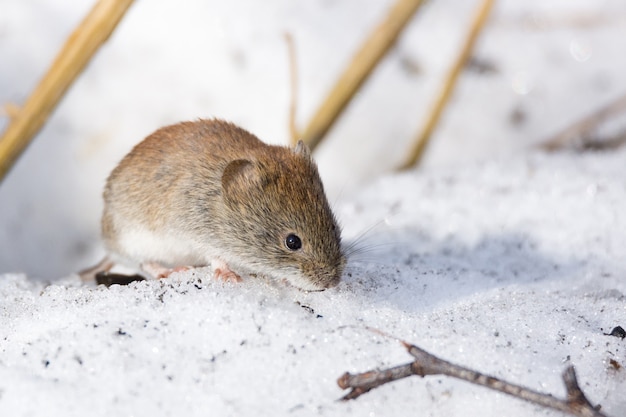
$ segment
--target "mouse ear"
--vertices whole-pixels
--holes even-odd
[[[310,150],[306,144],[301,140],[299,140],[294,150],[295,155],[300,155],[306,158],[307,159],[311,159],[311,154]]]
[[[239,159],[231,162],[226,166],[221,179],[223,193],[226,199],[231,200],[238,201],[249,192],[252,187],[259,184],[260,178],[258,171],[252,161],[243,159]]]

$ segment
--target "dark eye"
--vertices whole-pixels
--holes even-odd
[[[293,251],[295,251],[301,248],[302,244],[301,240],[297,235],[293,234],[289,234],[286,238],[285,240],[285,244],[287,248]]]

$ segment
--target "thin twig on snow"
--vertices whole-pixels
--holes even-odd
[[[356,399],[361,395],[384,384],[414,375],[422,376],[433,375],[445,375],[487,387],[510,395],[523,400],[567,413],[579,417],[605,417],[607,416],[591,405],[579,386],[573,366],[569,366],[562,375],[567,393],[566,399],[561,399],[526,388],[443,360],[412,344],[402,342],[415,361],[383,370],[374,370],[354,375],[347,372],[340,377],[337,382],[342,389],[352,389],[349,393],[344,396],[342,400]]]

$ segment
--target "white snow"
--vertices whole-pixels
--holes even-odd
[[[199,415],[367,415],[494,416],[561,415],[482,388],[444,377],[410,378],[383,386],[351,402],[336,401],[344,394],[335,383],[340,374],[398,365],[412,360],[397,340],[374,333],[370,327],[419,346],[447,360],[562,398],[565,392],[559,374],[571,363],[588,398],[610,416],[626,416],[626,340],[604,334],[619,325],[626,328],[626,149],[602,152],[542,154],[530,146],[626,92],[624,44],[626,5],[619,1],[500,1],[476,55],[496,67],[497,73],[466,73],[434,139],[422,171],[388,175],[399,160],[420,121],[462,32],[474,4],[445,0],[428,4],[316,155],[347,242],[359,242],[339,287],[312,294],[257,277],[238,284],[216,282],[208,269],[177,273],[169,279],[107,288],[83,285],[72,272],[96,260],[102,251],[98,238],[101,189],[107,174],[130,147],[156,127],[179,120],[215,116],[233,120],[270,142],[286,142],[287,64],[282,33],[289,29],[296,38],[301,75],[301,124],[309,118],[349,56],[392,1],[206,2],[197,0],[181,3],[162,1],[137,2],[0,188],[0,369],[0,416]],[[0,102],[23,101],[68,34],[91,5],[77,0],[55,2],[4,0],[0,16]],[[415,76],[405,68],[417,62],[421,71]],[[511,113],[524,114],[523,121],[512,122]]]

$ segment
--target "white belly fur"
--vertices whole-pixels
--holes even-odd
[[[202,266],[208,264],[210,257],[199,247],[204,246],[184,236],[175,236],[171,234],[155,233],[144,229],[142,230],[125,230],[118,238],[118,243],[121,251],[120,255],[128,258],[133,261],[140,263],[147,262],[155,262],[172,267],[181,266]]]

